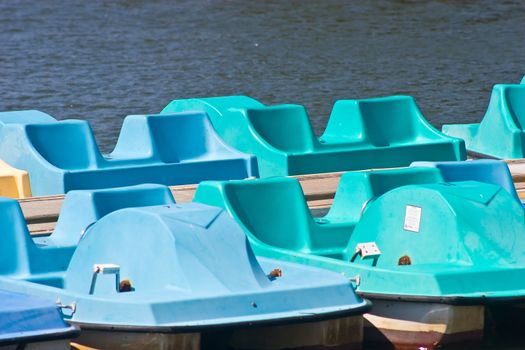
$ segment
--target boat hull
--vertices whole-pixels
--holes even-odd
[[[46,341],[30,343],[24,343],[1,346],[0,344],[0,350],[14,350],[18,349],[31,350],[67,350],[71,349],[70,344],[70,339],[63,339],[65,340]]]
[[[126,331],[122,331],[111,329],[89,329],[89,326],[82,327],[81,335],[75,342],[74,348],[79,350],[102,349],[172,349],[176,350],[225,349],[245,349],[262,350],[285,349],[328,349],[332,350],[345,349],[361,349],[363,337],[363,317],[359,315],[328,320],[314,321],[300,323],[245,327],[226,329],[205,330],[200,333],[154,333]]]
[[[480,305],[468,306],[433,303],[398,301],[372,300],[374,307],[370,313],[364,315],[364,343],[372,347],[403,349],[419,349],[423,348],[432,349],[445,345],[455,345],[476,344],[482,341],[484,325],[484,306]]]

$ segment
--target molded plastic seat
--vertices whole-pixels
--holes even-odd
[[[461,140],[449,137],[436,130],[424,119],[412,98],[408,96],[398,96],[359,100],[342,100],[336,102],[324,133],[319,139],[314,134],[304,107],[297,105],[283,105],[266,107],[261,103],[244,95],[195,99],[173,100],[160,114],[169,114],[175,112],[196,110],[207,112],[215,128],[224,140],[240,151],[256,155],[258,159],[259,172],[262,177],[277,175],[291,175],[376,168],[407,166],[414,160],[461,160],[466,158],[464,145]]]
[[[93,223],[111,212],[124,208],[157,205],[170,205],[175,203],[170,191],[167,187],[159,185],[140,185],[140,186],[84,191],[74,191],[67,193],[55,231],[48,237],[32,238],[27,228],[24,217],[16,200],[4,198],[0,198],[0,274],[18,278],[31,275],[35,278],[57,278],[64,272],[75,249],[82,235]]]
[[[482,159],[484,160],[478,160],[463,162],[413,162],[410,167],[431,167],[439,169],[445,182],[476,181],[497,185],[505,189],[518,203],[522,203],[516,191],[509,168],[505,162],[501,160]]]
[[[314,219],[307,206],[302,189],[297,179],[289,178],[272,178],[249,181],[204,182],[199,185],[193,201],[200,202],[225,208],[242,224],[253,241],[261,245],[326,256],[340,256],[346,245],[354,227],[360,219],[363,211],[368,202],[394,188],[409,184],[443,182],[439,170],[433,169],[406,168],[402,169],[346,173],[341,178],[332,207],[326,217]]]
[[[443,125],[442,129],[445,134],[461,138],[465,140],[467,150],[476,153],[504,159],[524,158],[525,154],[525,145],[524,147],[525,135],[524,131],[525,123],[525,85],[513,84],[499,84],[494,86],[487,110],[481,122],[476,124],[457,124]]]
[[[180,113],[167,116],[141,115],[128,116],[124,121],[121,133],[114,151],[107,155],[101,155],[90,127],[86,121],[74,120],[56,121],[44,113],[32,111],[0,113],[0,158],[12,166],[28,171],[33,195],[61,194],[74,189],[91,189],[133,185],[141,183],[156,183],[168,185],[193,184],[208,179],[241,179],[257,175],[256,161],[254,157],[239,152],[228,146],[218,137],[205,114],[201,113]],[[20,123],[15,122],[20,116]]]

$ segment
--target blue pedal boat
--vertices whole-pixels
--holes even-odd
[[[268,258],[256,258],[241,227],[223,209],[198,203],[176,204],[168,188],[160,185],[142,185],[133,187],[100,190],[72,191],[67,194],[55,232],[48,237],[32,239],[27,230],[19,205],[14,199],[0,198],[0,288],[59,300],[66,321],[81,328],[79,344],[106,349],[144,349],[164,347],[180,349],[197,349],[221,332],[226,347],[262,349],[313,347],[320,348],[338,346],[359,347],[362,339],[362,314],[370,309],[370,303],[356,296],[352,283],[340,274],[316,268]]]
[[[226,96],[220,97],[174,100],[164,108],[161,114],[170,114],[183,111],[203,111],[207,113],[219,135],[230,145],[243,152],[256,155],[258,161],[260,177],[308,174],[377,168],[408,166],[411,162],[419,160],[435,161],[458,160],[466,159],[464,141],[443,134],[430,125],[422,115],[413,98],[409,96],[394,96],[357,100],[340,100],[335,103],[323,135],[319,138],[315,136],[305,108],[300,105],[290,105],[266,106],[254,99],[246,96]]]
[[[58,307],[53,300],[48,300],[33,296],[0,290],[0,349],[27,349],[42,350],[46,349],[65,350],[71,349],[69,343],[72,338],[76,338],[79,333],[78,328],[66,324],[63,319]]]
[[[31,188],[33,196],[60,194],[76,189],[92,189],[125,186],[146,183],[156,183],[168,185],[194,184],[206,179],[213,180],[241,179],[258,175],[256,160],[253,156],[241,153],[226,145],[215,132],[207,116],[202,113],[181,113],[168,116],[142,115],[133,115],[125,118],[116,146],[110,154],[103,155],[99,150],[88,122],[81,120],[70,120],[58,121],[43,112],[35,111],[0,112],[0,159],[19,169],[26,170],[29,174]]]
[[[308,208],[299,181],[291,178],[273,178],[242,181],[204,182],[199,185],[193,201],[224,208],[244,229],[256,255],[302,263],[343,273],[360,281],[356,291],[373,302],[374,307],[365,317],[365,343],[392,343],[400,347],[434,347],[445,344],[479,341],[484,332],[486,304],[517,305],[525,302],[525,216],[522,205],[508,192],[500,186],[476,181],[445,182],[439,168],[415,167],[401,169],[346,173],[342,175],[332,206],[324,217],[313,217]]]
[[[476,159],[478,160],[466,161],[430,162],[415,162],[410,165],[412,167],[426,167],[437,168],[440,172],[445,182],[476,181],[496,185],[501,187],[511,195],[519,204],[523,204],[515,188],[511,173],[506,162],[502,160],[490,159]]]

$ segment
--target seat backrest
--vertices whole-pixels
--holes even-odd
[[[175,204],[175,202],[171,193],[168,187],[160,185],[148,184],[134,186],[95,190],[77,190],[68,192],[65,199],[55,231],[48,240],[49,244],[64,246],[73,246],[77,244],[81,236],[91,224],[95,222],[111,212],[125,208]]]
[[[390,97],[369,99],[359,101],[359,106],[365,130],[368,139],[374,146],[387,146],[393,143],[410,141],[417,136],[416,121],[416,117],[419,111],[412,97],[406,96],[394,96]]]
[[[218,151],[224,147],[212,126],[206,114],[202,112],[186,112],[180,113],[154,116],[150,116],[148,121],[153,139],[160,156],[160,159],[166,162],[175,162],[189,159],[202,157]]]
[[[247,110],[247,116],[253,127],[262,138],[270,145],[280,150],[287,152],[312,150],[315,147],[317,140],[312,130],[305,108],[299,105],[281,105]]]
[[[295,250],[306,249],[310,244],[310,225],[311,217],[300,184],[296,179],[286,178],[270,178],[270,179],[247,181],[232,181],[224,184],[224,195],[232,211],[250,232],[259,240],[269,245],[277,247]]]
[[[505,104],[517,127],[522,130],[525,130],[525,85],[507,85],[504,92]]]
[[[96,168],[101,158],[101,156],[89,124],[85,121],[75,120],[65,120],[60,122],[45,124],[32,124],[26,126],[27,135],[32,145],[40,154],[45,159],[53,165],[61,169],[70,170]]]
[[[27,275],[30,271],[30,262],[31,250],[35,248],[34,244],[30,237],[24,218],[18,203],[16,200],[5,198],[0,198],[0,275],[5,276]]]
[[[431,167],[439,169],[443,177],[444,181],[449,182],[474,181],[482,182],[500,186],[506,190],[517,202],[521,204],[521,202],[516,191],[509,168],[505,162],[501,160],[483,159],[482,160],[466,161],[434,162],[413,162],[410,167]]]
[[[400,169],[392,169],[356,172],[349,172],[342,175],[334,199],[331,209],[325,218],[332,222],[358,222],[367,204],[389,191],[395,188],[407,185],[416,184],[422,184],[443,182],[443,178],[437,169],[412,168],[404,168]]]
[[[421,114],[413,98],[409,96],[389,96],[385,97],[356,100],[338,100],[334,105],[326,128],[321,138],[328,143],[358,143],[362,142],[371,144],[377,147],[394,145],[398,143],[412,142],[424,133],[428,135],[428,130],[432,128]]]

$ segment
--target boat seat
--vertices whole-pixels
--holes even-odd
[[[475,181],[498,185],[505,189],[518,203],[522,203],[516,191],[509,168],[505,162],[501,160],[484,159],[464,162],[413,162],[410,167],[430,167],[438,169],[446,182]]]
[[[467,150],[472,152],[503,159],[525,158],[525,134],[524,130],[525,126],[525,85],[517,84],[497,84],[493,88],[488,107],[486,112],[480,123],[470,124],[455,124],[443,125],[442,129],[445,134],[461,138],[465,140]]]
[[[343,222],[352,222],[355,224],[359,221],[364,211],[371,202],[392,189],[407,185],[434,183],[444,182],[442,175],[437,169],[423,168],[405,168],[401,169],[392,169],[361,172],[349,172],[342,175],[330,210],[321,220],[332,223]]]
[[[269,145],[281,151],[290,152],[303,152],[312,151],[318,147],[318,142],[311,127],[305,108],[300,105],[281,105],[247,110],[247,118],[254,129]],[[294,135],[290,135],[290,130],[294,130]]]
[[[413,98],[409,96],[391,96],[393,97],[358,100],[340,100],[335,103],[325,132],[321,138],[328,143],[354,142],[359,141],[368,143],[376,147],[386,147],[409,143],[417,144],[416,138],[426,137],[428,142],[436,136],[426,132],[428,127],[423,121],[421,114]]]
[[[461,160],[467,158],[462,140],[449,137],[434,129],[424,118],[411,97],[407,96],[397,96],[360,100],[342,100],[336,102],[324,133],[320,138],[315,137],[304,106],[292,105],[266,106],[255,100],[245,96],[226,96],[221,97],[179,100],[175,100],[165,107],[161,114],[185,111],[201,111],[207,113],[215,129],[226,142],[240,151],[253,154],[257,157],[260,177],[267,177],[281,175],[291,175],[405,166],[416,160]]]
[[[251,233],[255,239],[265,244],[281,248],[305,252],[316,252],[320,254],[339,254],[348,240],[352,227],[348,224],[319,224],[315,222],[309,210],[301,187],[298,181],[292,178],[269,178],[264,180],[217,182],[204,182],[199,185],[195,195],[194,201],[225,208],[243,225],[246,231]]]
[[[7,275],[14,278],[22,278],[35,281],[47,281],[46,284],[61,284],[60,280],[83,233],[95,222],[110,213],[125,208],[155,206],[163,205],[168,206],[175,203],[168,187],[160,185],[146,184],[130,187],[85,191],[72,191],[66,195],[59,219],[55,230],[50,236],[44,237],[32,238],[28,230],[23,214],[17,201],[13,199],[0,198],[0,275]]]
[[[15,278],[26,278],[31,275],[45,274],[51,272],[63,272],[67,267],[69,260],[74,249],[68,247],[64,248],[60,247],[39,248],[33,241],[27,228],[23,214],[17,201],[13,199],[4,198],[0,198],[0,275]]]
[[[99,151],[92,131],[87,121],[75,120],[65,120],[60,122],[41,124],[30,124],[26,126],[27,140],[32,147],[51,165],[59,169],[68,170],[79,170],[92,168],[96,168],[101,162],[102,157]]]
[[[166,205],[175,204],[175,201],[168,187],[160,185],[146,184],[137,186],[96,190],[81,190],[71,191],[66,195],[56,227],[54,231],[50,236],[38,238],[37,242],[42,245],[49,246],[76,246],[81,237],[92,224],[111,212],[125,208],[159,205]]]
[[[126,186],[144,183],[157,183],[167,185],[194,184],[206,179],[217,180],[240,179],[257,176],[257,165],[255,157],[241,153],[228,146],[219,138],[205,114],[201,113],[181,113],[164,116],[146,115],[128,116],[125,120],[116,146],[113,152],[104,156],[99,150],[89,124],[79,120],[51,121],[47,119],[40,123],[35,122],[36,116],[32,113],[22,111],[0,113],[0,158],[10,165],[28,171],[33,195],[62,194],[74,189],[93,189]],[[14,116],[19,114],[24,116],[18,124]],[[6,119],[10,123],[1,123]]]

